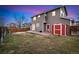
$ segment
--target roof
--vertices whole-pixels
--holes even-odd
[[[69,21],[73,21],[75,20],[69,17],[65,17],[67,16],[63,17],[59,17],[62,19],[69,20]]]
[[[65,6],[61,6],[62,7],[57,7],[57,8],[46,11],[36,15],[32,16],[33,17],[43,14],[56,10],[61,8],[64,7],[65,11],[66,11],[66,15],[67,15],[67,11]]]

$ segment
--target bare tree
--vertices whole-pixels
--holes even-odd
[[[25,16],[23,15],[19,17],[18,18],[15,14],[14,16],[15,20],[17,23],[18,28],[21,28],[22,26],[22,24],[25,18]]]

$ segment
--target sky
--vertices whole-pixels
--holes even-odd
[[[0,17],[3,17],[5,21],[5,24],[14,23],[16,23],[15,16],[19,19],[22,15],[23,16],[25,17],[23,22],[25,23],[28,22],[26,23],[31,22],[31,17],[35,15],[43,12],[49,10],[62,6],[60,5],[0,5]],[[66,5],[66,8],[68,13],[68,17],[69,17],[75,18],[75,21],[77,17],[78,19],[79,17],[78,18],[79,15],[79,5]]]

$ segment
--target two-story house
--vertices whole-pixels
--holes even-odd
[[[69,35],[70,33],[69,34],[70,30],[69,28],[70,24],[70,19],[68,18],[66,18],[68,14],[65,6],[61,6],[61,7],[56,8],[42,13],[34,16],[32,16],[32,24],[31,29],[32,31],[43,32],[49,32],[55,35]]]

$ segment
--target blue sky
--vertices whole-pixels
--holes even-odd
[[[1,4],[0,9],[0,17],[4,17],[5,23],[5,24],[12,23],[10,22],[14,23],[12,22],[16,23],[16,21],[14,17],[16,14],[17,18],[18,18],[23,15],[25,16],[24,22],[31,22],[31,18],[30,17],[34,15],[38,14],[47,10],[48,10],[61,6],[59,5],[6,5],[2,6]],[[66,6],[68,13],[68,15],[69,17],[78,18],[79,14],[79,5],[74,5],[76,6],[72,5],[68,5]]]

